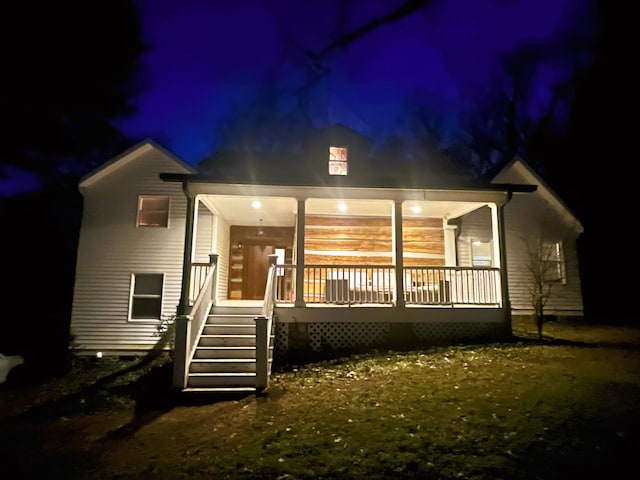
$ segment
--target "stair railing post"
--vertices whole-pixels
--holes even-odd
[[[267,387],[268,371],[268,335],[267,328],[269,319],[263,316],[255,317],[256,329],[256,390],[261,391]]]
[[[273,279],[274,281],[272,291],[268,293],[272,300],[275,301],[279,299],[280,292],[279,279],[277,272]],[[277,264],[278,256],[277,254],[268,254],[268,268]]]
[[[186,386],[187,374],[187,343],[190,336],[190,329],[191,323],[188,315],[178,315],[175,321],[176,327],[175,331],[174,352],[173,381],[173,386],[183,390]]]
[[[212,285],[211,298],[213,306],[217,305],[217,274],[213,278]],[[220,254],[215,253],[211,253],[209,256],[211,268],[217,268],[218,259]]]

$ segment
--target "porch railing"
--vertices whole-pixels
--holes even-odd
[[[212,256],[210,264],[195,264],[197,268],[192,268],[192,282],[190,292],[195,294],[195,299],[191,302],[191,294],[189,300],[189,312],[185,315],[180,315],[175,319],[176,326],[175,337],[173,383],[175,387],[186,388],[188,368],[193,356],[199,337],[215,299],[216,287],[216,272],[217,256]],[[207,272],[201,282],[193,283],[194,278],[199,279],[198,275],[203,271]],[[194,269],[199,273],[194,276]]]
[[[405,303],[409,304],[428,305],[497,305],[501,304],[499,268],[487,267],[405,267],[403,270]]]
[[[270,353],[273,325],[273,314],[276,298],[276,278],[277,269],[274,261],[270,266],[268,274],[263,305],[261,315],[255,318],[256,326],[256,389],[259,391],[264,389],[268,386],[268,382],[271,371]]]
[[[209,263],[199,262],[192,263],[191,267],[189,295],[189,305],[193,305],[206,281],[208,275],[211,269],[215,268],[218,259],[213,257]],[[217,257],[217,255],[213,255],[211,256]]]
[[[403,267],[403,287],[405,304],[410,305],[439,306],[463,306],[467,305],[488,306],[498,306],[502,304],[500,288],[500,269],[491,267],[439,267]],[[396,304],[398,292],[394,265],[305,265],[303,271],[304,276],[302,298],[306,304],[334,304],[338,305],[371,304]],[[282,304],[293,303],[295,296],[293,289],[287,286],[296,282],[279,282],[276,277],[276,302]],[[280,276],[295,279],[297,268],[294,264],[276,265]]]

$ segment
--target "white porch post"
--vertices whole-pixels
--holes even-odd
[[[495,204],[491,204],[487,206],[489,206],[491,214],[492,238],[492,267],[500,267],[504,263],[502,259],[501,248],[500,248],[502,243],[500,235],[499,220],[499,215],[497,206]]]
[[[394,261],[395,267],[395,278],[396,292],[395,307],[405,307],[404,292],[404,287],[403,283],[404,279],[403,266],[403,230],[402,225],[403,221],[402,212],[402,201],[394,201],[392,216],[393,238]]]
[[[445,266],[457,266],[456,245],[456,238],[455,238],[457,226],[453,225],[449,225],[445,220],[444,225],[444,235],[445,257]]]
[[[502,303],[505,313],[505,324],[508,334],[511,334],[512,328],[512,315],[508,289],[508,275],[506,251],[506,240],[504,214],[504,209],[506,205],[510,200],[513,192],[509,192],[507,201],[497,207],[495,205],[491,205],[493,235],[495,240],[497,234],[498,247],[496,252],[494,245],[494,254],[499,254],[493,258],[498,258],[500,270],[500,285],[501,289]]]
[[[296,284],[294,305],[297,307],[305,307],[304,294],[304,265],[305,261],[304,256],[305,234],[305,206],[306,200],[297,200],[296,236],[296,273],[295,280]]]

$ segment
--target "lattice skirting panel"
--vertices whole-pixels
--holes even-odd
[[[453,322],[439,323],[361,323],[276,323],[274,353],[277,357],[291,350],[299,349],[317,351],[358,349],[364,347],[394,347],[436,344],[447,342],[453,343],[501,340],[505,337],[504,325],[481,323],[457,323]]]
[[[504,339],[505,335],[505,329],[504,325],[492,323],[484,323],[469,322],[465,323],[416,323],[412,324],[413,330],[420,341],[439,343],[445,341],[461,342],[468,341],[488,341]]]

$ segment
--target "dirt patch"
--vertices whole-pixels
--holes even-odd
[[[20,473],[20,478],[36,478],[55,472],[58,478],[79,479],[189,478],[270,479],[406,478],[551,479],[582,475],[616,477],[633,465],[640,437],[640,330],[626,327],[593,326],[556,322],[545,324],[545,340],[535,341],[535,325],[514,324],[515,341],[498,344],[441,347],[412,351],[380,351],[294,367],[275,373],[264,396],[184,396],[171,389],[171,358],[77,360],[67,374],[36,384],[18,376],[0,387],[1,464]]]

